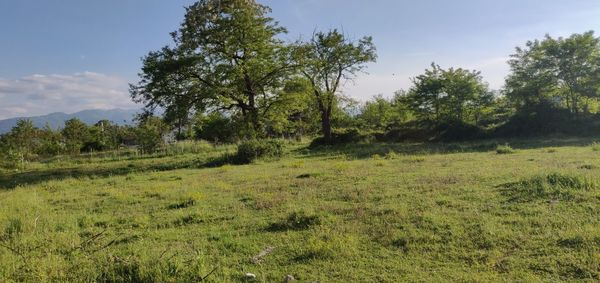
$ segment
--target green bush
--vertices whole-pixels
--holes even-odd
[[[336,129],[332,131],[332,135],[331,140],[327,140],[323,137],[318,137],[312,141],[310,147],[314,147],[324,145],[339,145],[343,144],[356,143],[367,140],[371,136],[360,132],[357,128],[345,128],[343,129]]]
[[[496,153],[499,154],[511,154],[516,152],[512,147],[507,144],[505,145],[498,145],[496,149]]]
[[[282,157],[284,150],[284,143],[282,140],[272,139],[266,139],[262,140],[247,140],[242,142],[238,146],[236,157],[239,163],[245,164],[250,163],[255,160],[259,158],[266,157]]]

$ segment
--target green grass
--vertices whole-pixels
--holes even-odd
[[[245,282],[244,273],[256,274],[256,282],[281,282],[290,274],[301,282],[502,281],[600,281],[600,152],[596,151],[588,139],[541,139],[442,144],[361,144],[308,150],[304,144],[288,145],[288,154],[281,159],[262,160],[249,165],[207,166],[222,155],[235,152],[231,147],[208,148],[197,153],[182,151],[178,154],[126,158],[100,157],[60,158],[42,163],[31,163],[26,171],[3,171],[0,176],[0,281],[57,282],[197,282],[206,277],[203,282]],[[519,154],[496,154],[496,144],[510,144]]]
[[[512,147],[507,144],[505,145],[498,145],[496,149],[496,153],[499,154],[512,154],[517,152],[512,148]],[[549,151],[554,149],[548,149]]]

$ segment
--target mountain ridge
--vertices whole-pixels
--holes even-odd
[[[55,112],[45,115],[26,117],[17,117],[0,120],[0,135],[8,132],[16,125],[19,120],[28,119],[32,121],[35,126],[41,128],[48,124],[51,128],[56,129],[62,128],[64,126],[64,122],[73,118],[77,118],[86,124],[91,125],[101,120],[108,120],[119,125],[128,125],[132,124],[133,119],[140,110],[136,109],[120,109],[115,109],[106,110],[98,109],[88,109],[69,114],[62,112]]]

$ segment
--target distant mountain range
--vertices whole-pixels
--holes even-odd
[[[89,125],[94,124],[101,120],[108,120],[120,125],[127,125],[131,124],[134,117],[141,110],[132,110],[115,109],[111,110],[86,110],[71,114],[68,114],[60,112],[50,114],[42,116],[10,118],[11,119],[0,120],[0,135],[10,131],[17,123],[21,119],[28,119],[32,121],[36,127],[43,128],[47,123],[54,129],[58,129],[63,127],[65,121],[73,118],[77,118]]]

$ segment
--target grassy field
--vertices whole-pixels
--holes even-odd
[[[288,274],[301,282],[498,281],[600,281],[600,145],[592,145],[593,140],[571,139],[508,140],[511,147],[496,147],[506,142],[488,141],[452,144],[365,144],[308,150],[305,144],[289,144],[287,156],[277,160],[262,160],[250,165],[208,166],[214,158],[235,149],[231,147],[206,148],[197,153],[166,154],[147,157],[82,156],[77,158],[59,158],[31,165],[24,172],[4,171],[0,176],[0,281],[73,282],[246,282],[245,272],[256,274],[255,282],[284,282]]]

